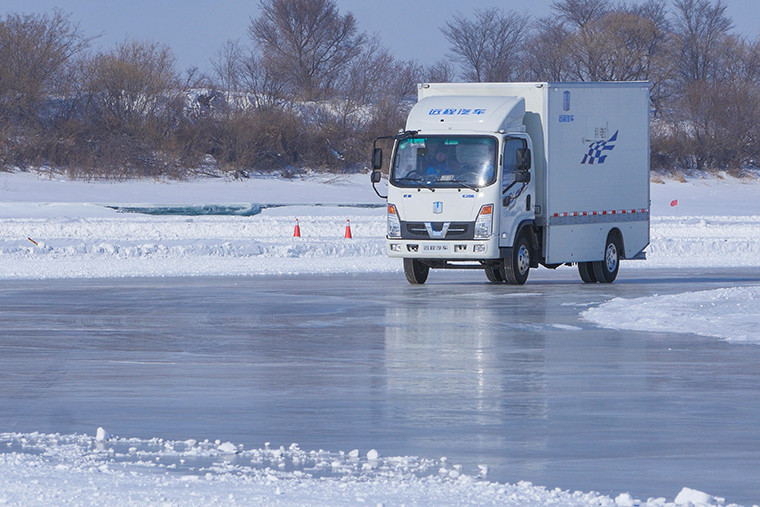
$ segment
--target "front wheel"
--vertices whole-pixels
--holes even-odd
[[[488,280],[492,283],[503,283],[505,280],[502,273],[502,268],[498,265],[487,265],[485,268],[485,273]]]
[[[404,258],[403,261],[404,273],[409,283],[415,285],[424,284],[427,280],[430,268],[429,266],[418,260],[409,258]]]
[[[604,258],[602,261],[596,261],[592,263],[594,275],[597,281],[601,283],[612,283],[616,278],[618,273],[620,261],[621,247],[617,235],[611,233],[606,240]]]
[[[578,270],[581,278],[584,283],[596,283],[597,281],[594,271],[592,262],[578,262]]]
[[[525,235],[520,235],[515,243],[511,253],[508,257],[504,259],[504,264],[503,275],[507,283],[515,285],[523,285],[527,280],[529,273],[531,261],[531,254],[529,242]]]

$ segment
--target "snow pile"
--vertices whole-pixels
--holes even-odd
[[[641,502],[625,492],[614,499],[599,494],[548,489],[526,482],[502,484],[462,473],[460,467],[444,459],[423,459],[412,457],[381,457],[374,448],[363,454],[355,449],[347,452],[305,451],[296,444],[275,449],[266,444],[263,448],[247,450],[230,442],[211,441],[120,438],[109,435],[100,427],[95,438],[81,435],[1,433],[0,444],[7,451],[0,454],[0,503],[32,505],[71,504],[81,505],[152,504],[258,505],[275,503],[285,505],[351,505],[360,504],[489,505],[512,506],[535,505],[575,506],[676,505],[723,505],[725,500],[685,487],[670,504],[662,497]]]
[[[580,315],[586,320],[605,328],[653,332],[688,333],[720,338],[737,343],[760,343],[760,286],[750,286],[718,289],[669,295],[657,295],[633,299],[617,298],[585,311]]]

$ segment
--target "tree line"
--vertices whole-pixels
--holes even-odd
[[[261,0],[243,39],[226,42],[212,60],[209,73],[201,74],[195,68],[178,73],[172,49],[159,43],[126,41],[109,50],[92,51],[92,41],[67,14],[59,11],[43,14],[0,13],[0,170],[46,167],[77,177],[131,178],[164,176],[182,178],[200,173],[244,177],[254,172],[277,171],[287,176],[309,169],[337,172],[363,171],[373,138],[403,128],[407,111],[415,101],[417,82],[584,81],[648,80],[651,84],[651,168],[664,172],[728,170],[740,174],[746,167],[757,167],[760,148],[760,42],[735,34],[724,0],[650,0],[635,2],[604,0],[555,0],[549,17],[536,19],[523,13],[495,8],[456,14],[439,28],[449,45],[439,61],[429,65],[394,57],[375,35],[359,31],[354,15],[340,12],[332,0]]]

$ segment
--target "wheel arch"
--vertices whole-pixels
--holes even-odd
[[[518,224],[514,238],[516,240],[521,234],[526,234],[530,242],[530,245],[533,252],[537,252],[538,248],[538,240],[536,232],[536,228],[534,220],[527,219],[522,221]]]

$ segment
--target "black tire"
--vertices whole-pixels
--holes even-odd
[[[604,260],[592,262],[595,279],[601,283],[612,283],[616,278],[619,270],[621,250],[620,242],[616,234],[610,233],[605,244],[604,255]]]
[[[594,271],[592,262],[579,262],[578,265],[578,270],[581,278],[584,283],[596,283],[597,281]]]
[[[430,268],[429,266],[418,260],[409,258],[404,258],[403,261],[404,273],[409,283],[415,285],[424,284],[427,280]]]
[[[530,244],[528,240],[524,235],[520,235],[517,239],[510,255],[504,259],[503,268],[503,275],[507,283],[514,285],[523,285],[527,281],[530,269],[531,259],[531,255]]]
[[[487,265],[485,268],[485,273],[488,280],[492,283],[504,283],[505,281],[503,276],[501,267],[497,265]]]

